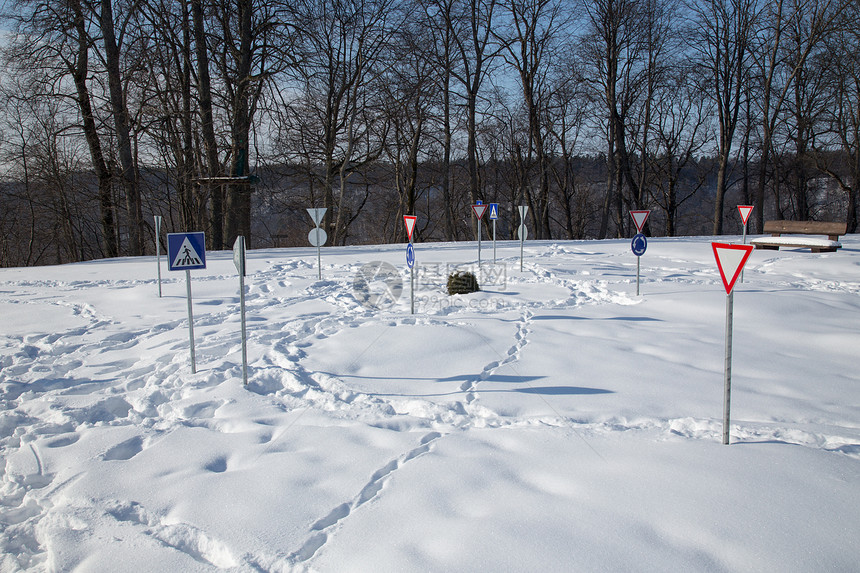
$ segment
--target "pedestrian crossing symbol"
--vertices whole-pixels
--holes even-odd
[[[206,268],[205,253],[205,235],[202,231],[192,233],[174,233],[168,234],[168,252],[169,270],[189,270]]]

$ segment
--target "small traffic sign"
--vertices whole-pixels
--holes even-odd
[[[633,219],[637,229],[637,233],[641,233],[644,226],[650,214],[650,210],[631,210],[630,213]]]
[[[245,258],[245,242],[243,236],[237,236],[236,240],[233,247],[233,260],[239,274],[243,277],[246,275]]]
[[[737,205],[744,226],[746,226],[751,213],[755,206],[745,205]]]
[[[315,227],[310,230],[308,237],[309,242],[313,246],[320,247],[326,243],[327,239],[327,234],[321,227]]]
[[[712,246],[722,280],[727,294],[731,293],[737,280],[741,273],[754,248],[752,245],[740,245],[720,243],[712,243]]]
[[[316,226],[320,225],[325,214],[328,208],[307,208],[307,211]]]
[[[415,261],[414,245],[411,242],[407,244],[406,255],[407,266],[411,269],[413,268]]]
[[[499,217],[499,203],[491,203],[489,206],[489,211],[488,218],[491,220],[497,220]]]
[[[518,210],[520,215],[521,222],[519,226],[517,231],[519,239],[523,240],[527,239],[528,235],[528,230],[525,219],[528,212],[529,208],[528,206],[518,206]]]
[[[518,210],[520,215],[521,222],[518,228],[518,237],[521,243],[521,250],[520,271],[524,270],[523,269],[524,249],[524,242],[527,238],[528,232],[525,221],[526,215],[528,211],[528,206],[518,206]]]
[[[471,206],[474,213],[479,221],[481,220],[488,206],[483,204],[479,202],[475,205]]]
[[[641,257],[646,251],[647,247],[647,240],[644,234],[638,232],[633,238],[631,244],[631,248],[633,252],[637,257]]]
[[[522,240],[526,240],[528,237],[528,229],[524,222],[518,227],[517,234],[518,238]]]
[[[168,256],[169,270],[173,271],[178,270],[187,270],[202,269],[206,268],[205,251],[205,233],[201,232],[193,232],[191,233],[172,233],[168,234]]]
[[[413,233],[417,218],[416,216],[404,215],[404,222],[407,230],[408,240],[411,244],[412,241]]]

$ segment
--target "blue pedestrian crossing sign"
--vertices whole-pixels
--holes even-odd
[[[499,217],[499,203],[491,203],[489,207],[489,213],[488,218],[491,220],[497,220]]]
[[[192,232],[190,233],[171,233],[167,235],[168,241],[168,254],[169,270],[173,271],[178,270],[206,269],[205,250],[205,232]]]

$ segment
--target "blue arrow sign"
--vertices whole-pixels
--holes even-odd
[[[413,268],[415,260],[415,256],[413,244],[409,243],[406,250],[406,258],[407,264],[410,269]]]
[[[647,248],[647,240],[644,234],[638,232],[633,238],[631,244],[631,248],[633,252],[637,257],[641,257],[645,252]]]
[[[171,233],[167,235],[168,243],[168,256],[169,270],[173,271],[180,270],[206,269],[205,248],[205,232],[193,232],[191,233]]]

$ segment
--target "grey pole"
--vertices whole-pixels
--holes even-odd
[[[321,280],[321,243],[319,234],[320,228],[318,225],[316,233],[317,238],[316,243],[317,241],[318,255],[318,279]]]
[[[188,317],[189,325],[190,348],[191,366],[192,373],[196,374],[195,346],[194,342],[193,319],[191,281],[190,270],[186,270],[187,296]]]
[[[523,269],[523,265],[524,249],[524,239],[521,233],[521,260],[520,270],[522,273]]]
[[[240,272],[240,301],[241,323],[242,360],[243,364],[243,382],[246,386],[248,383],[247,366],[247,346],[246,323],[245,296],[244,276]]]
[[[746,244],[747,227],[747,223],[745,222],[743,226],[743,244]],[[744,271],[743,269],[741,271],[740,280],[743,284],[744,280]]]
[[[495,266],[496,260],[496,219],[493,219],[493,263]]]
[[[158,291],[160,299],[162,295],[161,273],[160,260],[160,233],[162,217],[157,215],[155,217],[155,224],[156,234],[155,238],[157,257]]]
[[[727,294],[726,312],[725,362],[724,407],[722,444],[727,445],[730,443],[730,414],[731,390],[732,341],[733,319],[733,292]]]
[[[637,255],[637,261],[636,284],[636,296],[640,296],[640,265],[641,257]]]
[[[481,259],[481,239],[482,231],[481,218],[478,218],[478,274],[480,277]]]

